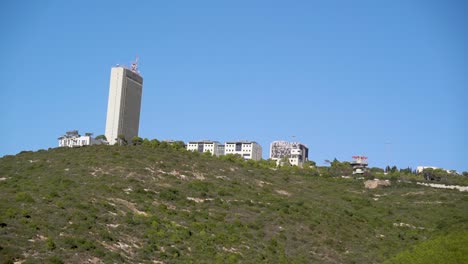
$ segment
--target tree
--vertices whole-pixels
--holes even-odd
[[[138,145],[142,145],[143,141],[144,140],[140,137],[136,136],[131,139],[132,145],[136,146]]]
[[[385,173],[389,173],[391,170],[390,166],[388,164],[385,169]]]
[[[407,169],[400,169],[400,173],[411,174],[412,174],[413,171],[412,170],[410,167],[405,168]]]
[[[97,135],[95,139],[98,140],[102,140],[107,141],[107,139],[105,135],[98,135],[98,137]]]
[[[201,154],[206,157],[211,157],[212,155],[211,151],[209,150],[206,151]]]
[[[142,145],[145,146],[150,147],[151,145],[151,143],[149,139],[148,138],[144,138],[143,141]]]
[[[340,162],[336,159],[338,158],[334,158],[334,160],[330,163],[331,167],[336,167],[340,165]]]
[[[160,145],[160,141],[156,139],[152,139],[150,142],[150,146],[153,148],[155,148],[159,146]]]
[[[279,166],[281,167],[286,166],[291,166],[290,160],[289,159],[289,155],[285,155],[279,162]]]
[[[431,168],[428,168],[424,169],[422,173],[423,173],[424,179],[427,181],[440,181],[441,179],[437,174],[436,170],[435,170]]]
[[[312,168],[316,167],[316,162],[315,162],[311,160],[310,160],[304,163],[304,165],[305,168]]]
[[[276,161],[272,159],[264,160],[262,160],[264,159],[255,161],[256,163],[255,167],[268,168],[275,168],[276,166]]]
[[[455,175],[450,172],[442,169],[437,169],[427,168],[423,170],[423,175],[425,180],[430,181],[446,181]]]
[[[242,156],[238,154],[228,154],[220,156],[219,157],[220,159],[236,163],[243,162],[244,160]]]
[[[330,171],[330,175],[333,176],[338,176],[351,175],[353,170],[353,169],[349,162],[340,162],[335,158],[331,163]]]
[[[370,171],[372,173],[384,173],[384,170],[381,168],[375,167],[371,167],[373,168],[369,168],[368,171]]]
[[[163,142],[159,142],[159,147],[162,148],[168,148],[169,146],[169,144],[165,141],[161,141]]]
[[[174,149],[178,150],[185,149],[185,143],[182,141],[176,141],[171,144],[171,145]]]

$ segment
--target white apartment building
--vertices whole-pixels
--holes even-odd
[[[92,137],[92,133],[86,133],[85,136],[81,136],[76,129],[72,131],[69,131],[64,135],[58,138],[59,142],[59,147],[77,147],[89,145],[97,145],[104,144],[107,142],[100,140],[96,140],[96,139]]]
[[[304,162],[308,161],[308,147],[301,143],[297,142],[277,141],[273,141],[270,146],[270,159],[275,160],[279,166],[282,159],[287,158],[290,164],[297,166],[302,166]]]
[[[138,136],[139,125],[141,104],[143,80],[138,71],[137,66],[137,62],[135,62],[130,69],[121,66],[113,67],[111,71],[108,105],[106,124],[105,135],[110,145],[114,145],[117,141],[118,136],[123,135],[129,143],[133,137]]]
[[[224,145],[217,141],[204,140],[202,141],[194,141],[188,142],[187,146],[187,150],[192,151],[201,152],[199,153],[209,152],[213,155],[217,156],[224,155]]]
[[[262,158],[262,149],[260,145],[256,142],[252,141],[234,141],[236,142],[230,141],[232,142],[226,142],[225,145],[225,152],[224,150],[225,155],[232,154],[237,154],[243,157],[244,159],[249,160],[249,159],[256,160],[261,160]]]

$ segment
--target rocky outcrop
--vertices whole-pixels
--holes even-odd
[[[368,180],[364,182],[365,188],[370,189],[374,189],[380,186],[390,186],[391,184],[389,180],[383,180],[375,179],[373,180]]]

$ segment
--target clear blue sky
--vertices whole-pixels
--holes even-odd
[[[58,146],[57,138],[69,129],[104,134],[110,71],[115,64],[129,64],[138,54],[144,83],[139,136],[150,138],[190,140],[209,139],[221,141],[242,139],[255,140],[263,146],[263,157],[268,156],[270,142],[276,140],[297,140],[309,145],[311,159],[322,165],[325,159],[349,160],[354,155],[367,155],[371,166],[396,165],[400,167],[426,165],[468,171],[468,1],[397,0],[387,1],[329,1],[266,1],[241,0],[233,1],[170,1],[5,1],[0,10],[0,75],[2,82],[0,93],[0,156],[26,150],[45,149]]]

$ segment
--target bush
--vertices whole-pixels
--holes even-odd
[[[46,241],[46,247],[48,250],[52,250],[56,249],[56,245],[52,239],[50,238],[49,237]]]
[[[178,190],[173,188],[167,188],[169,189],[165,189],[160,192],[160,198],[170,201],[174,201],[180,199],[180,195]]]
[[[56,264],[63,264],[64,262],[60,257],[56,256],[53,256],[49,258],[48,259],[47,263]]]
[[[412,249],[402,252],[391,259],[384,262],[384,264],[418,264],[435,263],[439,264],[468,263],[468,232],[461,232],[440,236],[416,245]]]
[[[32,196],[29,194],[25,192],[20,192],[16,194],[15,198],[17,202],[24,202],[33,203],[35,202]]]

